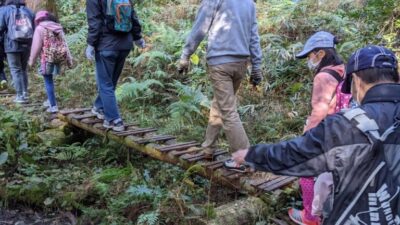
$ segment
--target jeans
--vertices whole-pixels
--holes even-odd
[[[242,82],[246,75],[247,66],[246,62],[233,62],[235,63],[230,63],[213,66],[209,66],[208,71],[213,88],[214,95],[211,106],[209,119],[204,142],[201,147],[207,148],[207,153],[213,153],[216,148],[216,143],[221,130],[223,129],[229,144],[231,153],[241,149],[246,149],[250,147],[249,141],[237,111],[237,101],[236,94]]]
[[[43,75],[44,79],[46,91],[50,105],[52,107],[57,105],[55,95],[54,86],[53,75]]]
[[[29,56],[29,51],[24,51],[26,52],[7,53],[7,57],[8,63],[12,77],[13,81],[13,84],[16,90],[17,96],[23,96],[23,94],[27,93],[28,89],[27,65],[27,64]]]
[[[4,65],[5,67],[4,62],[5,58],[4,51],[3,53],[1,48],[0,50],[0,81],[5,80],[7,80],[4,70]]]
[[[119,77],[122,71],[126,58],[131,51],[128,50],[124,51],[97,51],[95,55],[96,63],[96,79],[97,83],[98,95],[94,103],[95,107],[104,111],[105,119],[110,122],[116,119],[121,118],[119,112],[115,92]]]

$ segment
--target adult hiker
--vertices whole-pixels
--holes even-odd
[[[65,39],[63,28],[54,15],[47,11],[40,11],[36,13],[35,20],[35,28],[31,51],[28,63],[29,67],[33,65],[40,54],[40,62],[39,73],[43,76],[47,95],[47,99],[43,105],[48,107],[46,111],[50,113],[54,113],[58,112],[58,108],[55,95],[55,90],[53,76],[60,74],[61,66],[72,67],[73,61],[72,57]]]
[[[211,106],[208,125],[205,136],[205,140],[202,145],[203,151],[207,159],[212,159],[217,146],[217,142],[221,129],[223,129],[228,141],[230,150],[233,152],[237,150],[249,147],[249,141],[240,119],[237,109],[237,102],[236,95],[242,81],[246,76],[247,66],[250,58],[252,66],[250,81],[253,85],[258,85],[262,79],[262,72],[261,68],[262,54],[258,32],[255,4],[253,0],[203,0],[201,4],[191,32],[187,39],[180,59],[178,63],[178,71],[182,73],[188,70],[190,57],[196,50],[202,40],[208,35],[207,57],[208,71],[208,75],[211,81],[214,95]]]
[[[4,45],[4,39],[3,35],[0,34],[0,87],[1,89],[5,88],[5,87],[7,83],[7,79],[4,70],[4,62],[5,58]],[[5,2],[2,0],[0,0],[0,11],[1,13],[1,8],[3,7]]]
[[[33,25],[34,15],[29,8],[26,7],[23,0],[5,0],[5,6],[1,8],[0,19],[0,34],[4,39],[4,50],[7,56],[8,64],[11,73],[14,86],[16,90],[16,97],[14,102],[19,103],[24,103],[28,101],[28,85],[27,66],[33,34]]]
[[[257,170],[266,171],[282,175],[305,177],[314,177],[326,172],[332,172],[334,183],[333,193],[330,197],[330,201],[325,206],[330,207],[329,214],[323,219],[323,224],[400,224],[400,91],[398,62],[394,53],[386,48],[379,46],[370,45],[356,51],[351,57],[346,67],[346,84],[343,88],[348,94],[350,83],[354,91],[354,99],[361,105],[357,108],[327,116],[323,121],[300,137],[274,144],[259,144],[233,154],[234,161],[241,164],[246,163]]]
[[[311,102],[312,110],[310,115],[307,119],[303,133],[315,127],[328,115],[335,113],[337,104],[336,91],[338,85],[343,80],[345,67],[342,60],[336,51],[335,46],[337,43],[335,36],[330,33],[324,31],[320,31],[311,36],[307,41],[303,49],[296,57],[299,59],[307,58],[307,64],[309,68],[314,74],[312,95]],[[318,224],[321,219],[317,216],[321,210],[322,203],[320,197],[320,193],[314,193],[314,183],[314,177],[304,177],[299,179],[303,201],[303,211],[298,210],[293,208],[289,210],[289,215],[291,219],[298,223],[309,225]],[[317,197],[314,200],[314,194]],[[314,207],[314,214],[312,211]]]
[[[86,55],[89,60],[95,60],[96,70],[96,78],[98,91],[98,95],[95,101],[92,109],[92,113],[96,114],[99,119],[104,119],[103,126],[108,129],[112,129],[115,131],[123,131],[125,128],[121,117],[119,111],[115,95],[115,91],[119,77],[122,71],[126,58],[133,47],[133,43],[141,48],[145,48],[145,42],[142,37],[140,24],[132,4],[131,0],[121,0],[117,1],[107,0],[87,0],[86,5],[87,17],[89,26],[88,31]]]

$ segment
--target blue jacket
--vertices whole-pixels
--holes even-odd
[[[8,4],[5,6],[0,8],[0,42],[4,41],[4,49],[5,53],[25,52],[30,50],[31,43],[30,42],[26,43],[22,43],[20,42],[14,41],[8,38],[7,33],[7,31],[11,14],[16,8],[19,1],[7,1]],[[26,5],[19,5],[23,11],[24,10],[28,11],[31,20],[33,25],[34,17],[34,13],[28,8],[24,6]]]

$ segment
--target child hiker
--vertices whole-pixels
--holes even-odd
[[[47,11],[40,11],[36,14],[35,21],[35,29],[30,56],[28,64],[32,66],[40,54],[40,67],[39,72],[44,78],[45,86],[48,100],[44,102],[44,106],[48,107],[47,112],[52,113],[58,112],[58,108],[55,96],[53,76],[59,74],[61,65],[66,65],[70,68],[72,65],[72,57],[66,43],[62,26],[57,21],[56,17]]]

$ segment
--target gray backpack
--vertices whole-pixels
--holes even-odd
[[[10,39],[14,41],[21,42],[28,42],[32,40],[34,31],[33,28],[31,16],[30,12],[23,6],[17,6],[12,10],[8,23],[8,29],[7,34],[9,38]]]

